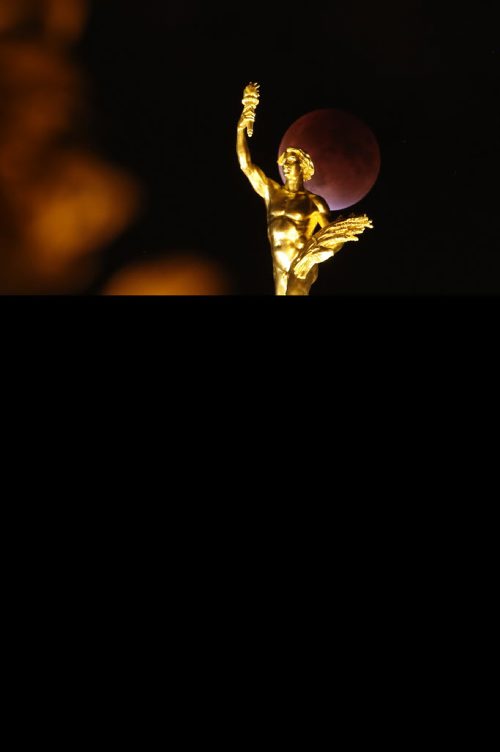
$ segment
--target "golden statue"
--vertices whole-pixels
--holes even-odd
[[[283,186],[268,178],[261,169],[252,163],[246,134],[252,138],[256,109],[259,103],[259,85],[251,83],[245,88],[242,101],[243,111],[237,126],[237,152],[240,166],[254,189],[266,201],[268,232],[272,255],[276,295],[308,295],[311,287],[318,277],[318,265],[332,257],[349,241],[358,241],[358,235],[373,225],[366,215],[338,218],[331,223],[329,208],[325,200],[305,189],[304,184],[313,177],[315,169],[311,157],[300,148],[287,148],[277,162],[283,169],[285,182]],[[319,224],[320,230],[314,233]]]

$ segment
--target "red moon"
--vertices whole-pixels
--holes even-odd
[[[324,198],[332,210],[340,210],[355,204],[367,195],[377,180],[381,162],[379,145],[373,133],[365,123],[352,114],[334,109],[321,109],[306,114],[293,123],[286,132],[281,142],[278,157],[288,147],[300,148],[309,154],[314,162],[315,174],[311,180],[306,183],[306,188]],[[281,178],[285,178],[280,167]]]

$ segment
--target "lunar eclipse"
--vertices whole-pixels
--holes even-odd
[[[311,156],[315,166],[315,174],[311,180],[307,182],[306,188],[324,198],[332,210],[340,210],[354,205],[367,195],[374,185],[379,174],[381,161],[379,145],[375,136],[369,127],[357,117],[349,113],[334,109],[321,109],[309,113],[301,117],[290,126],[281,140],[278,156],[288,147],[301,148]],[[280,167],[281,178],[284,177]]]

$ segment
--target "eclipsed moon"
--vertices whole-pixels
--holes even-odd
[[[339,210],[354,205],[367,195],[374,185],[380,172],[381,159],[379,146],[376,137],[368,126],[357,117],[349,113],[334,109],[320,109],[309,113],[301,117],[290,126],[283,137],[279,149],[279,155],[288,147],[300,148],[310,154],[315,166],[315,174],[311,180],[306,183],[306,189],[325,198],[331,210]],[[281,178],[285,178],[280,167]]]

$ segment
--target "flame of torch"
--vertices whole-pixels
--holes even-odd
[[[257,107],[259,103],[260,93],[259,91],[260,85],[256,83],[251,83],[245,88],[242,102],[244,109],[243,115],[246,117],[250,115],[254,115]],[[253,122],[250,122],[247,128],[247,133],[249,137],[253,137]]]

